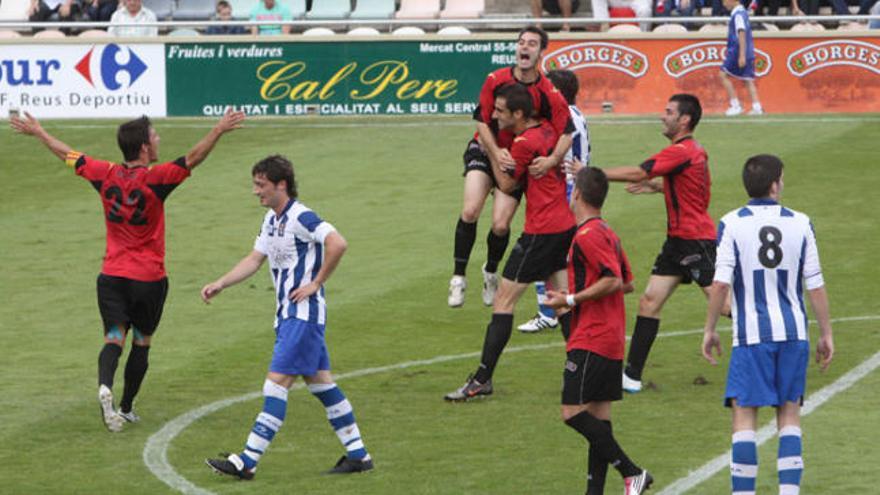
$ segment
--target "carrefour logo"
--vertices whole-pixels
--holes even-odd
[[[545,56],[543,63],[543,70],[565,69],[572,70],[583,68],[603,67],[623,72],[635,78],[643,76],[648,68],[648,59],[643,53],[623,45],[615,43],[599,42],[585,42],[564,47]]]
[[[666,73],[674,78],[679,78],[690,72],[703,68],[714,67],[720,67],[723,63],[726,51],[726,42],[720,41],[711,41],[688,45],[668,54],[664,59],[664,69]],[[772,61],[769,55],[762,50],[755,49],[755,73],[757,77],[762,77],[769,73],[772,66]]]
[[[92,47],[75,66],[77,72],[94,87],[101,85],[105,88],[112,91],[125,87],[131,87],[140,76],[147,70],[147,66],[135,52],[129,48],[122,48],[116,44],[110,44],[100,48]],[[128,74],[127,83],[119,77],[122,72]],[[93,71],[100,75],[99,79],[93,75]]]
[[[853,40],[833,40],[813,44],[800,49],[790,54],[788,58],[787,65],[790,72],[797,77],[802,77],[811,72],[831,66],[844,65],[856,66],[880,74],[880,47],[871,43]]]

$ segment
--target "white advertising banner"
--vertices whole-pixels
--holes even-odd
[[[163,118],[166,114],[165,56],[163,44],[128,44],[107,43],[74,45],[0,45],[0,110],[3,116],[14,110],[30,113],[36,117],[61,118],[120,117],[136,117],[142,115]]]

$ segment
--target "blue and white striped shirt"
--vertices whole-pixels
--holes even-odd
[[[309,298],[295,304],[288,297],[292,291],[311,282],[317,275],[322,265],[323,257],[323,244],[327,235],[336,231],[332,225],[323,221],[312,210],[295,200],[290,200],[280,215],[276,215],[274,210],[270,209],[266,215],[260,232],[255,242],[254,249],[268,257],[271,276],[276,290],[276,310],[275,327],[282,319],[293,318],[323,325],[326,320],[326,306],[323,287]]]
[[[772,342],[807,340],[807,317],[803,297],[804,286],[809,290],[824,286],[814,231],[808,215],[784,207],[772,200],[754,199],[746,206],[725,215],[719,225],[715,280],[732,285],[733,346]]]

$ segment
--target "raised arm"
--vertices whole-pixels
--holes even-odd
[[[603,169],[609,181],[636,182],[641,182],[649,179],[650,178],[647,172],[640,167],[634,166],[622,166]]]
[[[256,272],[262,265],[265,259],[265,255],[258,251],[254,250],[237,263],[230,271],[215,281],[203,287],[201,291],[201,297],[205,303],[209,303],[209,300],[220,293],[225,288],[236,284],[248,278]]]
[[[43,129],[38,120],[25,111],[25,119],[14,115],[10,119],[10,126],[17,132],[26,135],[34,136],[39,140],[56,156],[62,160],[66,160],[67,155],[72,149],[71,147],[53,136]]]
[[[222,135],[228,132],[243,127],[241,125],[245,118],[245,114],[240,111],[234,111],[230,108],[206,136],[195,145],[187,154],[185,158],[187,166],[191,169],[194,168],[204,160],[212,150]]]

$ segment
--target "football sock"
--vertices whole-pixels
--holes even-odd
[[[258,415],[254,425],[247,439],[244,450],[240,457],[244,463],[245,469],[251,470],[255,468],[261,457],[265,452],[275,435],[282,425],[286,415],[288,391],[285,387],[267,379],[264,383],[263,389],[264,401],[263,409]]]
[[[486,239],[487,243],[487,260],[485,268],[485,272],[494,273],[497,271],[498,265],[502,259],[505,251],[509,242],[510,235],[509,231],[501,236],[497,235],[490,229]]]
[[[570,328],[572,315],[571,310],[557,317],[560,323],[561,333],[563,337],[565,342],[567,342],[569,338],[571,330]]]
[[[628,458],[614,438],[609,425],[593,416],[586,410],[564,421],[568,426],[577,431],[589,441],[591,448],[595,446],[595,453],[616,469],[624,478],[641,474],[641,469]]]
[[[454,274],[464,276],[469,259],[476,237],[476,233],[477,223],[467,223],[459,217],[455,232],[454,247]]]
[[[632,337],[625,371],[628,376],[635,380],[641,380],[642,373],[650,350],[658,332],[660,319],[638,316],[635,325]]]
[[[798,495],[801,478],[803,470],[802,447],[801,429],[796,426],[785,426],[779,432],[779,436],[778,459],[777,464],[778,468],[779,490],[779,495]]]
[[[537,298],[538,308],[538,312],[542,315],[548,318],[555,318],[555,311],[544,303],[546,291],[546,286],[544,282],[536,282],[535,287]]]
[[[587,495],[603,495],[608,467],[608,462],[601,454],[593,443],[590,443],[588,458]],[[611,432],[612,430],[612,425],[611,421],[602,420],[602,423],[606,424]]]
[[[355,418],[351,404],[334,382],[330,384],[311,384],[307,386],[311,393],[322,402],[326,410],[328,420],[346,451],[348,458],[356,460],[364,459],[369,457],[362,440]]]
[[[120,410],[123,412],[131,412],[133,401],[139,390],[148,368],[148,358],[150,347],[144,346],[132,345],[126,364],[124,375],[124,390],[122,399],[120,403]]]
[[[730,102],[730,106],[734,108],[738,108],[741,107],[740,100],[739,102],[738,98],[733,98],[728,102]]]
[[[735,495],[755,495],[756,480],[758,469],[758,464],[756,438],[756,434],[754,430],[736,431],[732,437],[731,473],[732,493]]]
[[[511,336],[513,324],[513,315],[509,314],[493,313],[491,321],[487,328],[480,364],[474,378],[480,383],[487,383],[492,377],[499,358]]]
[[[103,384],[112,389],[114,381],[114,377],[119,358],[122,352],[122,348],[117,344],[106,343],[99,354],[98,367],[98,381],[99,386]]]

